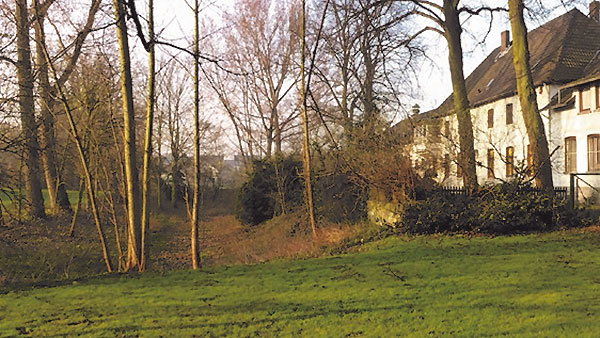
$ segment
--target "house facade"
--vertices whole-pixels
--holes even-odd
[[[538,104],[549,144],[555,186],[569,186],[570,173],[600,173],[600,2],[594,0],[590,5],[590,15],[586,15],[575,9],[533,30],[528,33],[530,60]],[[502,32],[501,43],[467,78],[466,82],[472,117],[478,180],[480,184],[510,180],[519,175],[528,175],[531,159],[528,138],[517,93],[509,32]],[[457,161],[459,148],[456,115],[453,110],[453,100],[451,95],[440,107],[431,111],[413,115],[410,120],[415,129],[412,135],[411,156],[414,162],[429,165],[430,172],[439,183],[448,186],[462,186],[461,169]],[[600,186],[600,176],[585,176],[585,190],[589,193]]]

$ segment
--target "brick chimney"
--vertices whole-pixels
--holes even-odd
[[[501,32],[501,52],[505,52],[510,46],[510,33],[507,29],[506,31]]]
[[[591,1],[589,5],[589,14],[590,18],[591,18],[597,22],[600,22],[600,1]]]

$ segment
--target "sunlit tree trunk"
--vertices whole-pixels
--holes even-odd
[[[306,39],[305,32],[306,24],[305,19],[306,4],[305,0],[302,0],[301,16],[300,21],[300,79],[301,108],[301,112],[303,132],[303,175],[305,183],[305,196],[308,212],[309,219],[313,235],[315,238],[317,237],[316,226],[311,179],[311,166],[309,132],[307,105],[307,99],[305,75],[305,45]]]
[[[449,57],[448,57],[451,75],[453,90],[454,107],[458,122],[458,126],[460,153],[459,164],[462,168],[464,184],[469,190],[474,190],[478,187],[476,172],[474,146],[473,127],[471,118],[463,69],[463,55],[461,43],[461,36],[462,30],[457,9],[458,1],[454,0],[444,0],[443,7],[443,11],[445,19],[444,31],[448,46]]]
[[[133,95],[130,56],[125,11],[123,0],[113,0],[115,15],[117,23],[116,28],[120,52],[121,92],[123,109],[124,125],[124,140],[125,174],[127,202],[128,232],[126,269],[130,270],[135,268],[139,269],[140,263],[141,237],[139,229],[141,228],[138,177],[136,165],[135,130],[135,119],[133,103]]]
[[[525,24],[523,15],[524,5],[522,0],[509,0],[509,14],[513,36],[513,63],[515,71],[517,90],[522,110],[523,117],[532,151],[533,159],[533,171],[536,175],[534,181],[536,186],[548,191],[553,191],[553,183],[549,149],[544,127],[537,103],[537,100],[530,67],[527,34],[527,29]]]
[[[193,189],[194,193],[193,200],[192,216],[191,239],[191,252],[192,264],[193,270],[199,267],[199,218],[200,214],[199,210],[200,206],[200,129],[199,106],[199,1],[195,0],[194,11],[195,24],[194,33],[194,120],[194,180]]]
[[[142,189],[142,216],[141,239],[141,246],[140,269],[145,270],[148,260],[147,239],[147,233],[149,229],[149,219],[150,181],[150,167],[152,148],[152,139],[155,99],[155,73],[154,28],[154,15],[153,0],[149,0],[148,5],[148,23],[150,48],[149,53],[149,63],[148,86],[147,100],[146,123],[143,170]]]
[[[24,150],[23,154],[27,168],[26,175],[26,185],[27,195],[30,205],[29,213],[32,217],[41,218],[45,218],[44,202],[41,190],[40,168],[38,160],[39,158],[39,144],[37,134],[37,126],[35,118],[33,89],[34,85],[31,62],[31,52],[30,48],[28,8],[27,0],[15,0],[16,6],[16,32],[17,54],[17,80],[19,89],[18,94],[18,103],[20,114],[24,143]]]
[[[85,180],[81,177],[78,192],[78,198],[76,203],[74,212],[72,216],[71,224],[69,229],[68,234],[69,237],[73,237],[74,233],[75,226],[80,212],[83,195],[85,186]]]

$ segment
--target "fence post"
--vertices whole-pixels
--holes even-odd
[[[576,174],[572,173],[570,175],[570,186],[569,201],[569,205],[570,209],[574,209],[575,203],[575,175]]]

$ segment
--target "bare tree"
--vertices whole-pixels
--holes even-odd
[[[84,147],[74,120],[73,115],[66,96],[63,89],[59,84],[55,69],[51,61],[45,45],[42,45],[42,50],[45,55],[47,64],[50,69],[55,81],[55,88],[65,110],[73,138],[77,148],[83,173],[83,177],[86,183],[88,198],[100,240],[103,256],[106,266],[108,272],[112,272],[112,267],[110,261],[110,254],[106,242],[98,208],[97,205],[96,195],[93,183],[92,175],[90,169],[88,159],[84,150]]]
[[[123,0],[113,0],[114,11],[117,25],[116,30],[120,53],[121,85],[121,91],[123,108],[124,126],[123,132],[124,140],[125,175],[127,202],[128,232],[126,269],[129,270],[136,268],[141,269],[140,263],[141,251],[141,234],[139,190],[138,177],[136,162],[135,131],[135,119],[133,97],[133,86],[131,74],[131,66],[129,46],[127,30],[125,5]]]
[[[193,69],[194,95],[194,164],[193,201],[191,235],[191,256],[193,269],[199,268],[199,235],[200,199],[200,177],[201,173],[200,162],[200,116],[199,107],[200,103],[199,94],[199,44],[200,40],[199,33],[199,0],[195,0],[193,9],[194,11],[194,65]]]
[[[44,28],[46,18],[48,18],[48,10],[55,1],[47,1],[41,4],[39,0],[34,0],[35,17],[36,55],[38,66],[38,85],[40,93],[40,111],[42,119],[42,160],[51,209],[55,211],[71,213],[71,208],[66,191],[66,187],[59,174],[56,156],[55,115],[58,104],[56,99],[57,95],[49,79],[48,72],[48,65],[46,64],[42,46],[46,44],[46,36]],[[78,33],[73,41],[69,43],[61,43],[62,49],[56,54],[65,58],[63,71],[58,76],[58,85],[63,86],[68,80],[74,70],[83,48],[86,39],[93,29],[96,15],[99,10],[101,1],[93,0],[90,5],[83,27],[77,29]],[[63,41],[59,29],[54,28],[59,41]],[[57,27],[56,23],[51,22],[53,27]]]
[[[27,168],[27,173],[26,186],[28,198],[30,205],[30,212],[31,216],[41,218],[45,217],[44,203],[41,188],[41,176],[38,159],[39,157],[39,144],[37,134],[37,126],[35,118],[33,89],[34,85],[31,62],[31,56],[29,32],[30,25],[29,21],[27,0],[15,0],[16,6],[16,31],[17,53],[17,78],[19,89],[18,100],[21,117],[21,121],[24,143],[24,155]]]
[[[292,104],[285,109],[286,98],[296,85],[297,77],[293,70],[293,59],[297,37],[289,31],[298,20],[296,12],[288,2],[273,2],[269,0],[238,0],[235,7],[237,11],[226,14],[224,21],[231,29],[226,30],[225,39],[228,43],[228,48],[226,52],[230,59],[229,64],[238,73],[247,75],[244,85],[248,88],[247,102],[253,106],[249,108],[249,118],[258,120],[264,139],[264,154],[267,158],[276,153],[281,153],[284,134],[297,116]]]
[[[149,39],[148,84],[146,119],[146,124],[144,150],[143,176],[142,181],[142,217],[141,238],[141,249],[140,266],[141,270],[145,270],[148,259],[147,240],[146,236],[149,229],[149,211],[150,189],[150,166],[152,151],[152,138],[155,103],[155,71],[154,16],[154,5],[153,0],[148,0],[148,31]]]

